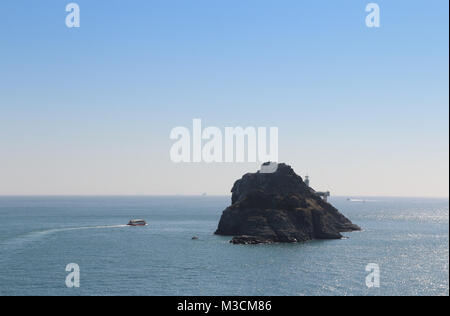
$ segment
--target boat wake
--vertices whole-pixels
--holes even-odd
[[[35,233],[45,234],[61,232],[72,231],[77,230],[96,229],[118,228],[128,227],[128,225],[104,225],[102,226],[90,226],[78,227],[74,227],[55,229],[51,229],[42,231],[34,232]]]
[[[18,246],[37,241],[46,236],[57,233],[73,231],[81,230],[100,229],[109,229],[129,227],[128,225],[103,225],[99,226],[91,226],[73,227],[59,228],[36,231],[24,234],[2,242],[0,242],[0,246],[7,246],[5,247],[12,246]]]

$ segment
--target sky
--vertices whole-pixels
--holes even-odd
[[[448,1],[374,1],[380,6],[380,28],[368,28],[365,23],[367,1],[353,0],[334,1],[266,0],[77,0],[80,10],[80,28],[69,28],[65,25],[67,0],[1,0],[0,5],[0,195],[169,195],[228,195],[234,182],[244,174],[258,170],[257,163],[173,163],[169,153],[174,141],[168,137],[173,127],[184,126],[192,130],[193,119],[200,118],[204,127],[279,127],[279,161],[289,163],[299,175],[309,174],[313,188],[331,191],[332,195],[448,197],[449,189],[449,31]]]

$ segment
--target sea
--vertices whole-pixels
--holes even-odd
[[[344,239],[312,241],[298,244],[234,245],[229,243],[230,237],[214,235],[221,213],[230,203],[230,196],[201,196],[195,197],[175,196],[143,197],[0,197],[0,295],[89,295],[145,295],[197,295],[316,296],[429,295],[449,296],[449,199],[431,198],[360,197],[356,198],[332,197],[329,201],[363,230],[359,232],[345,233]],[[130,219],[145,219],[149,225],[144,227],[125,226]]]

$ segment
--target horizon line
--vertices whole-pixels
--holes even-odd
[[[207,194],[206,195],[200,194],[0,194],[0,198],[11,197],[229,197],[233,194]],[[331,195],[331,198],[335,197],[356,198],[419,198],[442,199],[450,199],[450,196],[413,196],[391,195]]]

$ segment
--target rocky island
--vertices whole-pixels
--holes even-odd
[[[280,163],[274,172],[264,172],[248,173],[234,183],[232,190],[232,204],[224,210],[215,234],[235,237],[230,241],[235,244],[251,244],[281,242],[301,242],[316,239],[342,239],[341,233],[361,230],[358,226],[354,224],[329,203],[325,201],[297,175],[289,165]],[[268,167],[271,163],[265,163],[261,168]]]

